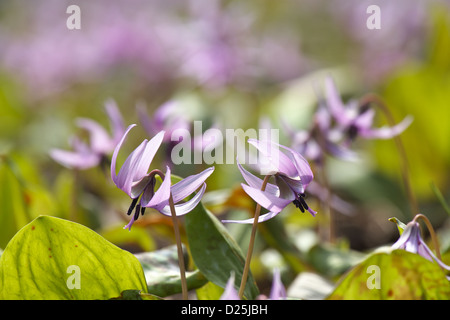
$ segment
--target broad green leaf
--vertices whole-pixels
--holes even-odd
[[[244,267],[245,259],[241,250],[237,244],[220,221],[200,204],[194,210],[185,216],[186,231],[192,257],[196,266],[208,280],[221,287],[224,288],[230,276],[234,272],[236,281],[235,285],[238,290]],[[247,284],[244,292],[244,296],[249,299],[254,299],[258,295],[259,291],[250,271],[248,278]]]
[[[418,299],[450,299],[450,285],[443,271],[438,264],[430,261],[417,254],[411,253],[404,250],[392,250],[394,251],[374,253],[355,267],[342,279],[337,287],[327,299],[366,300],[391,299],[403,300]]]
[[[139,253],[135,255],[141,263],[144,270],[148,288],[148,292],[157,296],[164,297],[181,292],[181,287],[180,272],[179,268],[177,250],[175,245],[152,252]],[[189,290],[198,288],[204,285],[207,281],[205,277],[197,270],[195,271],[186,271],[186,279]]]
[[[140,290],[146,294],[147,288],[143,271],[139,261],[130,253],[115,246],[90,229],[77,223],[49,216],[40,216],[21,229],[11,240],[5,249],[0,259],[0,299],[107,299],[119,296],[125,290]]]

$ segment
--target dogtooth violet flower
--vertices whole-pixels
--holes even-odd
[[[132,224],[137,220],[140,214],[144,214],[146,208],[153,208],[165,215],[171,216],[171,212],[169,202],[170,197],[172,197],[177,217],[192,211],[200,201],[205,191],[206,187],[205,180],[214,172],[214,167],[209,168],[196,175],[192,175],[172,185],[171,184],[171,171],[169,167],[166,167],[166,172],[159,187],[155,192],[156,182],[156,175],[163,174],[158,170],[153,170],[148,173],[148,170],[155,155],[163,140],[165,132],[161,131],[150,140],[145,139],[126,159],[118,173],[116,175],[116,163],[118,154],[130,130],[136,125],[134,124],[129,126],[114,151],[111,164],[111,177],[116,186],[130,196],[132,202],[127,213],[130,215],[134,209],[135,212],[130,222],[125,228],[131,229]],[[200,189],[192,198],[185,202],[181,201],[193,193],[200,188]]]
[[[328,109],[343,133],[346,133],[348,138],[352,140],[359,136],[368,139],[389,139],[401,133],[411,124],[413,120],[412,116],[407,116],[399,123],[393,127],[386,126],[379,128],[374,128],[373,125],[375,114],[375,110],[367,105],[360,107],[358,101],[352,100],[345,104],[342,101],[335,84],[331,77],[327,77],[325,81],[326,99]]]
[[[308,185],[313,179],[313,173],[306,159],[296,151],[269,140],[265,141],[261,141],[249,138],[248,142],[257,148],[260,153],[260,160],[257,166],[260,172],[265,172],[275,179],[275,183],[267,183],[265,189],[261,191],[264,181],[248,171],[238,162],[238,167],[244,179],[248,185],[242,184],[244,191],[256,202],[269,211],[269,212],[258,217],[258,223],[266,221],[278,215],[288,204],[292,203],[303,212],[306,210],[315,216],[316,212],[308,206],[305,200],[305,190]],[[249,224],[254,222],[254,218],[245,220],[223,220],[222,222],[227,223],[231,222]]]
[[[407,224],[402,233],[399,239],[392,245],[392,249],[402,249],[414,253],[418,254],[423,257],[430,261],[434,261],[442,268],[450,272],[450,267],[443,263],[432,251],[426,244],[421,235],[421,231],[419,223],[415,221],[412,221]],[[450,280],[450,276],[447,276],[447,279]]]
[[[108,100],[105,104],[105,108],[111,124],[112,130],[112,135],[109,135],[107,131],[98,123],[92,119],[80,118],[76,121],[77,126],[85,130],[89,133],[90,143],[86,145],[80,138],[75,136],[71,138],[72,151],[53,149],[50,152],[50,156],[56,161],[65,167],[83,170],[96,166],[106,160],[106,156],[112,152],[124,133],[125,129],[122,117],[118,108],[113,100]]]
[[[268,298],[264,295],[260,295],[256,298],[259,300],[281,300],[286,299],[287,296],[285,288],[282,282],[279,270],[275,269],[273,273],[273,279],[270,294]],[[235,278],[234,273],[232,273],[226,285],[223,293],[220,298],[220,300],[240,300],[240,298],[237,291],[234,287]]]

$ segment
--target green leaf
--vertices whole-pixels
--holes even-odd
[[[152,252],[139,253],[135,255],[141,263],[144,270],[149,293],[159,296],[164,297],[181,292],[181,286],[180,273],[176,246],[171,246]],[[186,271],[186,277],[187,285],[189,290],[198,288],[207,283],[207,279],[197,270],[195,271]]]
[[[244,267],[245,261],[242,251],[223,225],[215,216],[205,209],[201,202],[194,210],[185,216],[185,225],[191,253],[194,262],[197,267],[208,280],[221,287],[224,288],[233,271],[235,275],[235,285],[238,290]],[[248,299],[254,299],[258,295],[259,291],[250,271],[244,295]]]
[[[394,251],[374,253],[361,263],[355,267],[342,279],[340,283],[328,299],[366,300],[387,299],[400,299],[404,300],[415,299],[450,299],[450,285],[443,271],[438,264],[430,261],[417,254],[411,253],[404,250],[392,250]]]
[[[40,216],[21,229],[8,244],[0,259],[0,299],[107,299],[118,296],[125,290],[140,290],[146,293],[147,288],[143,271],[139,261],[130,253],[115,246],[90,229],[77,223],[49,216]]]
[[[321,245],[319,244],[314,246],[308,251],[307,256],[308,261],[320,274],[332,277],[340,275],[358,263],[364,258],[364,254],[352,250],[344,249],[329,245]]]
[[[200,300],[219,300],[225,289],[211,282],[207,282],[207,284],[196,290],[197,299]]]

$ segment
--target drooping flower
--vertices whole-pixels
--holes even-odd
[[[442,268],[450,272],[450,267],[443,263],[432,251],[426,244],[421,235],[421,231],[419,223],[413,220],[407,224],[402,233],[399,239],[392,245],[392,249],[402,249],[414,253],[418,254],[430,261],[435,262]],[[450,276],[446,277],[450,280]]]
[[[352,100],[345,104],[342,101],[335,84],[331,77],[325,79],[326,100],[326,104],[331,114],[339,127],[341,132],[346,134],[349,140],[354,140],[357,136],[369,139],[389,139],[401,133],[411,124],[413,119],[412,116],[406,116],[401,122],[394,126],[390,127],[386,126],[379,128],[373,128],[374,122],[375,110],[367,106],[360,107],[358,102],[356,100]]]
[[[113,100],[108,100],[105,104],[105,108],[111,124],[112,130],[111,136],[99,123],[91,119],[79,118],[76,122],[77,126],[85,130],[89,133],[90,140],[88,144],[82,141],[79,137],[75,136],[71,138],[72,151],[57,149],[52,149],[49,154],[53,159],[62,165],[69,168],[82,170],[97,166],[102,163],[105,159],[114,149],[116,145],[123,135],[125,130],[122,117],[118,108]]]
[[[169,202],[172,197],[177,217],[183,215],[191,211],[200,201],[205,191],[206,187],[205,181],[214,170],[214,167],[209,168],[198,174],[190,176],[171,186],[171,170],[167,165],[165,174],[158,170],[148,171],[152,161],[163,140],[165,132],[161,131],[150,140],[144,140],[127,158],[118,173],[116,175],[116,163],[118,154],[129,132],[135,126],[134,124],[129,126],[122,138],[115,148],[111,165],[111,177],[116,186],[129,195],[132,201],[127,213],[130,215],[134,209],[135,212],[130,222],[125,228],[131,229],[132,224],[137,220],[140,214],[144,214],[146,208],[153,208],[165,215],[170,216],[171,212]],[[158,174],[163,180],[159,188],[155,190],[157,180],[155,179]],[[201,188],[192,198],[185,202],[181,202],[192,193]]]
[[[275,183],[266,183],[265,190],[261,190],[264,181],[243,168],[238,161],[238,167],[243,177],[248,185],[242,184],[244,191],[256,202],[269,211],[269,212],[258,217],[258,223],[266,221],[278,215],[288,204],[292,203],[303,212],[306,210],[315,216],[316,212],[308,206],[305,200],[306,195],[305,192],[307,186],[313,179],[313,173],[306,159],[296,151],[271,141],[260,141],[253,139],[249,139],[248,142],[257,148],[261,155],[261,160],[258,165],[259,170],[274,178]],[[223,222],[246,223],[254,223],[254,218],[245,220],[223,220]]]

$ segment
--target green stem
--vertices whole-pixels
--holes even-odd
[[[242,300],[244,292],[248,276],[252,255],[256,233],[259,218],[261,210],[261,205],[257,204],[255,211],[254,220],[252,227],[251,235],[248,249],[244,268],[243,275],[241,281],[239,292],[239,296]],[[268,182],[268,181],[271,176],[267,175],[264,179],[261,189],[261,191],[264,191]]]
[[[436,234],[432,225],[428,218],[424,215],[422,214],[418,214],[414,217],[413,221],[415,222],[419,219],[422,219],[425,223],[430,233],[431,238],[435,249],[437,258],[441,261],[441,257],[438,240]]]
[[[185,272],[184,256],[183,254],[181,238],[179,229],[178,220],[176,215],[176,211],[175,206],[172,195],[170,192],[169,203],[170,208],[174,231],[177,248],[178,259],[179,265],[181,282],[182,292],[182,296],[183,300],[188,300],[188,290]],[[162,180],[166,179],[164,173],[156,169],[152,171],[161,177]]]

